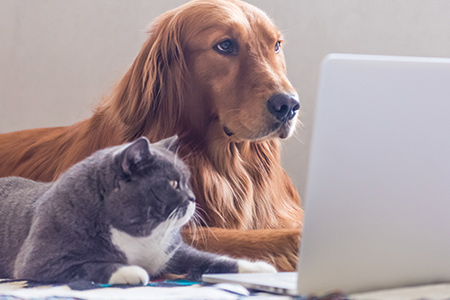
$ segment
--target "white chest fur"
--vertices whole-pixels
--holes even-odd
[[[181,227],[189,221],[195,210],[195,204],[191,201],[184,216],[179,219],[170,217],[153,230],[151,235],[147,237],[134,237],[111,226],[111,238],[114,245],[126,255],[129,265],[136,265],[145,269],[149,274],[151,276],[159,275],[170,259],[176,249],[174,249],[169,253],[167,253],[167,249],[174,244],[174,233],[179,231]]]
[[[129,265],[137,265],[145,269],[151,276],[157,275],[160,273],[171,257],[172,253],[166,253],[167,249],[173,242],[173,226],[162,226],[165,224],[162,224],[154,229],[151,235],[147,237],[134,237],[124,232],[114,228],[111,228],[111,236],[113,244],[126,255]]]

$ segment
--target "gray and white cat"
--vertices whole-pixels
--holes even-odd
[[[254,272],[276,272],[268,263],[238,260],[196,250],[183,242],[179,231],[189,220],[195,209],[195,199],[189,185],[189,170],[171,149],[177,138],[173,137],[152,145],[145,137],[128,144],[104,149],[97,152],[70,168],[55,183],[41,183],[18,177],[0,178],[0,278],[16,278],[56,283],[84,280],[115,284],[147,284],[150,276],[159,276],[167,273],[186,274],[188,279],[197,280],[205,273]]]

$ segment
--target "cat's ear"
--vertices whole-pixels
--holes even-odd
[[[174,135],[174,136],[161,140],[158,142],[154,144],[173,152],[177,152],[176,151],[178,147],[178,135]]]
[[[141,137],[136,140],[126,147],[122,152],[120,161],[123,172],[128,175],[132,174],[134,170],[138,169],[140,165],[144,162],[146,163],[152,156],[149,146],[150,144],[149,140],[145,137]]]

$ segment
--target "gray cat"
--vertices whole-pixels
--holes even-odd
[[[175,136],[152,145],[145,137],[128,144],[104,149],[97,152],[70,168],[55,183],[41,183],[18,177],[0,178],[0,277],[24,279],[56,283],[84,280],[115,284],[147,284],[149,276],[159,276],[167,273],[184,274],[191,280],[198,280],[205,273],[254,272],[276,272],[273,267],[263,262],[250,262],[199,251],[184,243],[179,232],[181,227],[187,223],[195,210],[195,199],[189,185],[189,170],[171,149],[176,141]]]

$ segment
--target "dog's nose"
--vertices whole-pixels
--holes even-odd
[[[267,102],[267,106],[270,113],[274,116],[280,121],[284,122],[293,118],[296,114],[300,107],[300,103],[297,97],[293,95],[281,94],[275,94],[269,98]]]

